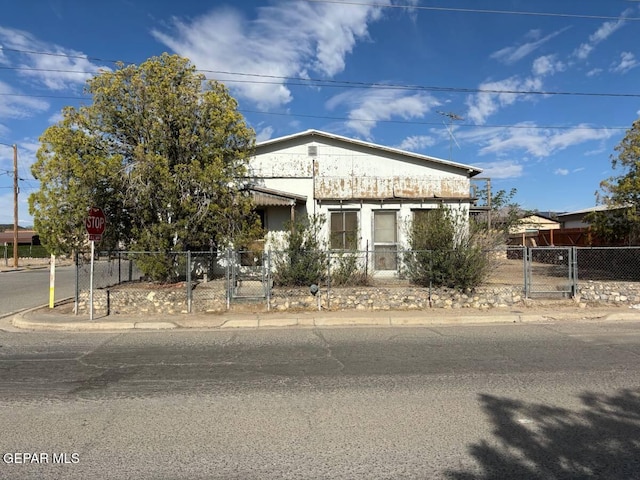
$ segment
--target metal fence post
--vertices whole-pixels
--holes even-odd
[[[571,271],[572,273],[572,284],[571,288],[572,292],[572,298],[575,298],[578,292],[578,270],[577,251],[578,251],[577,247],[571,247],[570,257],[572,265]]]
[[[369,241],[368,239],[366,243],[365,260],[365,277],[368,278],[369,272]]]
[[[528,266],[529,258],[529,247],[524,246],[522,250],[523,266],[524,290],[524,294],[525,298],[529,298],[530,288],[529,276],[528,274],[529,270]]]
[[[228,311],[230,309],[231,285],[231,250],[227,248],[226,253],[226,305]]]
[[[267,267],[266,276],[266,293],[267,307],[267,311],[270,311],[271,307],[271,291],[272,287],[271,264],[271,250],[266,252],[266,263]],[[263,263],[264,265],[264,258]]]
[[[327,253],[327,289],[326,287],[327,293],[327,309],[331,308],[330,307],[330,303],[331,281],[331,253],[329,250]]]
[[[74,314],[78,316],[79,306],[79,255],[78,251],[74,251],[75,274],[75,291]]]
[[[191,251],[186,251],[186,271],[187,305],[187,312],[190,313],[192,312],[192,301],[191,268]]]
[[[428,251],[429,255],[429,283],[428,296],[429,306],[432,307],[432,295],[433,273],[433,252],[434,251],[430,250]]]

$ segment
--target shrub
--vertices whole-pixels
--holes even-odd
[[[186,266],[186,258],[183,253],[175,252],[132,252],[129,257],[134,261],[137,268],[143,273],[144,277],[152,281],[160,283],[174,283],[185,276]]]
[[[353,285],[365,286],[370,284],[370,279],[366,271],[360,263],[358,254],[354,252],[340,252],[332,256],[331,275],[331,284],[338,286],[355,286]]]
[[[327,257],[320,233],[325,220],[323,216],[311,216],[303,221],[294,222],[288,225],[289,230],[285,236],[281,253],[276,256],[274,263],[275,270],[273,276],[274,284],[282,286],[308,286],[312,284],[318,284],[325,280],[327,267]]]
[[[438,287],[443,286],[462,290],[475,288],[486,280],[492,268],[491,253],[483,248],[487,244],[486,235],[470,234],[459,216],[446,207],[442,206],[415,220],[409,227],[409,242],[411,251],[406,254],[405,265],[408,278],[417,285]]]

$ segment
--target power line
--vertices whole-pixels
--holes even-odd
[[[415,90],[460,93],[480,93],[534,95],[583,96],[634,98],[640,97],[640,93],[583,92],[568,91],[512,90],[460,87],[430,86],[356,81],[323,79],[239,72],[205,69],[196,69],[196,72],[245,77],[253,77],[265,79],[278,80],[277,82],[265,80],[243,80],[227,79],[219,81],[227,83],[279,84],[283,81],[292,86],[336,87],[341,88],[369,88]],[[86,56],[28,50],[13,49],[0,47],[0,50],[36,55],[47,55],[60,57],[85,59],[113,63],[117,63],[121,61]],[[96,71],[88,71],[61,69],[47,69],[43,68],[0,66],[0,70],[12,70],[63,73],[70,73],[95,75]],[[335,0],[303,0],[311,2],[344,3],[359,5],[365,5],[364,3],[346,2],[339,2]],[[8,96],[21,94],[1,93],[0,94]],[[133,62],[121,62],[125,64],[133,64]],[[394,7],[411,8],[407,6],[398,6]],[[44,98],[62,98],[53,96]],[[414,7],[418,8],[433,8],[431,7]],[[290,83],[295,81],[301,83]]]
[[[242,109],[238,109],[239,112],[246,113],[308,118],[327,120],[349,121],[358,122],[384,123],[414,125],[441,126],[442,124],[438,122],[407,120],[364,119],[345,117],[331,116],[311,115],[303,114],[261,111]],[[538,125],[516,124],[481,124],[461,123],[455,125],[459,127],[480,128],[489,128],[496,129],[503,128],[526,129],[567,130],[620,130],[624,131],[628,130],[629,126],[610,126],[596,127],[581,125],[568,126],[554,125]]]
[[[288,86],[306,86],[336,88],[362,88],[438,92],[470,94],[472,93],[509,94],[526,95],[559,96],[600,97],[625,98],[640,98],[640,93],[585,92],[567,91],[521,90],[459,87],[450,87],[370,82],[322,79],[294,77],[215,70],[198,69],[197,72],[214,74],[264,78],[273,80],[244,80],[230,79],[218,80],[223,83],[278,84],[286,81]],[[96,72],[59,69],[49,69],[22,67],[14,67],[0,66],[0,70],[19,70],[61,73],[94,74]],[[7,93],[0,93],[3,96],[33,96],[45,98],[90,98],[88,97],[69,97]]]
[[[440,126],[441,124],[437,122],[423,122],[412,120],[399,120],[369,119],[348,117],[302,114],[252,110],[239,108],[238,112],[245,113],[278,116],[296,117],[329,120],[345,121],[386,123],[412,125],[427,125]],[[531,125],[509,124],[475,124],[465,123],[456,125],[461,127],[482,128],[506,128],[529,129],[564,129],[568,130],[572,129],[585,130],[627,130],[629,126],[610,126],[594,127],[579,125],[575,126],[555,125]],[[0,96],[8,96],[46,98],[62,99],[85,100],[90,100],[90,97],[68,96],[59,96],[28,94],[14,94],[0,93]]]
[[[402,5],[360,2],[337,0],[303,0],[312,3],[322,3],[374,7],[381,8],[413,10],[440,11],[463,13],[497,14],[504,15],[539,16],[569,18],[576,18],[600,20],[612,20],[619,21],[623,20],[634,21],[640,21],[640,17],[613,16],[599,15],[575,14],[562,13],[498,10],[463,8],[409,5]]]
[[[0,46],[0,50],[4,51],[27,54],[59,57],[79,59],[96,61],[115,64],[121,62],[124,64],[132,64],[135,62],[126,62],[119,60],[113,60],[105,59],[97,57],[93,57],[85,55],[74,55],[56,52],[48,52],[29,50],[9,48]]]

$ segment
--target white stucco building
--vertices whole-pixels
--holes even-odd
[[[286,231],[288,221],[302,218],[306,215],[323,215],[326,220],[324,235],[330,248],[337,250],[368,250],[374,252],[374,271],[392,271],[397,268],[395,251],[407,245],[406,225],[413,217],[443,204],[468,214],[472,201],[470,179],[482,172],[479,168],[314,130],[303,132],[258,143],[250,165],[252,192],[258,211],[272,243],[277,233]]]

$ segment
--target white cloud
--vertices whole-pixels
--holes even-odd
[[[256,142],[260,142],[268,140],[272,138],[274,132],[274,128],[270,126],[268,126],[261,129],[261,130],[256,133]]]
[[[583,43],[575,50],[573,55],[580,59],[586,59],[594,49],[594,47],[593,46],[589,44]]]
[[[427,147],[435,145],[436,139],[430,136],[424,135],[417,136],[411,136],[404,139],[397,147],[399,149],[408,151],[417,152]]]
[[[623,74],[636,67],[640,64],[632,52],[622,52],[620,56],[620,62],[614,62],[611,67],[610,70],[611,72]]]
[[[17,119],[30,117],[35,113],[46,111],[49,107],[49,103],[40,99],[31,97],[16,95],[21,93],[4,82],[0,81],[0,110],[0,119],[5,118],[12,118]]]
[[[555,176],[556,175],[558,175],[565,176],[569,174],[569,169],[559,168],[554,171]]]
[[[586,151],[582,154],[585,156],[595,156],[600,155],[607,152],[606,148],[602,147],[595,149]]]
[[[514,161],[508,161],[501,161],[485,163],[480,163],[478,166],[483,169],[483,176],[485,176],[494,179],[499,179],[516,178],[522,176],[524,170],[523,166]]]
[[[605,40],[612,34],[620,28],[622,27],[625,22],[624,18],[619,20],[606,22],[601,25],[596,32],[589,37],[589,41],[595,44],[599,43]],[[621,17],[625,17],[629,15],[632,11],[631,9],[627,9],[626,11],[621,14]]]
[[[591,53],[598,44],[605,40],[623,26],[626,22],[624,18],[632,13],[632,9],[628,9],[621,13],[622,18],[618,20],[604,22],[594,33],[590,35],[588,41],[582,44],[573,52],[573,56],[577,57],[578,59],[585,60]]]
[[[154,37],[174,51],[189,58],[199,69],[272,76],[267,83],[233,83],[232,80],[246,80],[252,77],[223,74],[208,74],[219,80],[227,83],[234,93],[265,108],[284,105],[292,100],[292,94],[287,85],[286,77],[309,77],[309,72],[331,77],[344,70],[347,55],[352,52],[357,42],[368,40],[368,25],[382,17],[382,5],[390,4],[391,0],[384,0],[368,6],[334,3],[290,2],[279,0],[268,6],[258,7],[256,19],[247,19],[236,10],[229,8],[219,8],[192,21],[173,19],[173,33],[167,33],[157,30],[151,31]]]
[[[576,145],[596,140],[604,140],[612,137],[614,132],[604,129],[591,129],[588,125],[582,124],[570,129],[539,129],[532,123],[525,122],[506,129],[495,129],[483,136],[478,136],[477,141],[481,146],[480,155],[495,154],[503,154],[514,151],[523,151],[539,158],[547,157],[557,152]]]
[[[30,33],[15,29],[0,27],[0,41],[5,49],[47,52],[51,55],[37,55],[5,50],[3,63],[34,70],[22,70],[18,73],[35,81],[49,89],[58,91],[76,87],[83,84],[91,77],[101,69],[107,69],[89,61],[86,56],[80,52],[55,45],[51,45],[39,40]]]
[[[595,68],[586,73],[587,77],[591,77],[599,75],[603,70],[600,68]]]
[[[8,59],[6,57],[1,44],[0,47],[0,65],[9,65],[10,63]]]
[[[542,89],[542,82],[540,78],[534,77],[527,78],[523,80],[516,76],[499,81],[487,82],[480,84],[479,89],[486,91],[468,97],[466,103],[469,108],[466,116],[472,121],[478,124],[484,124],[488,118],[495,113],[502,107],[511,105],[520,99],[527,99],[526,95],[517,93],[508,93],[518,91],[536,91]]]
[[[52,125],[56,124],[63,120],[64,118],[62,111],[58,111],[60,112],[56,112],[48,118],[48,122]]]
[[[380,120],[388,120],[395,117],[404,119],[421,118],[434,107],[440,105],[439,101],[430,95],[422,93],[409,94],[404,90],[376,88],[367,90],[354,89],[337,95],[330,99],[326,105],[328,109],[333,109],[339,106],[346,106],[349,111],[346,126],[366,139],[370,140],[372,130]]]
[[[532,66],[532,70],[535,75],[540,77],[555,74],[555,73],[564,71],[566,67],[564,63],[556,59],[556,55],[548,55],[536,58]]]
[[[569,27],[564,28],[556,31],[542,38],[539,38],[540,32],[539,30],[531,30],[526,36],[526,38],[532,38],[532,41],[515,46],[506,47],[491,54],[490,58],[500,61],[507,64],[512,64],[527,56],[539,48],[544,44],[553,38],[567,30]]]

